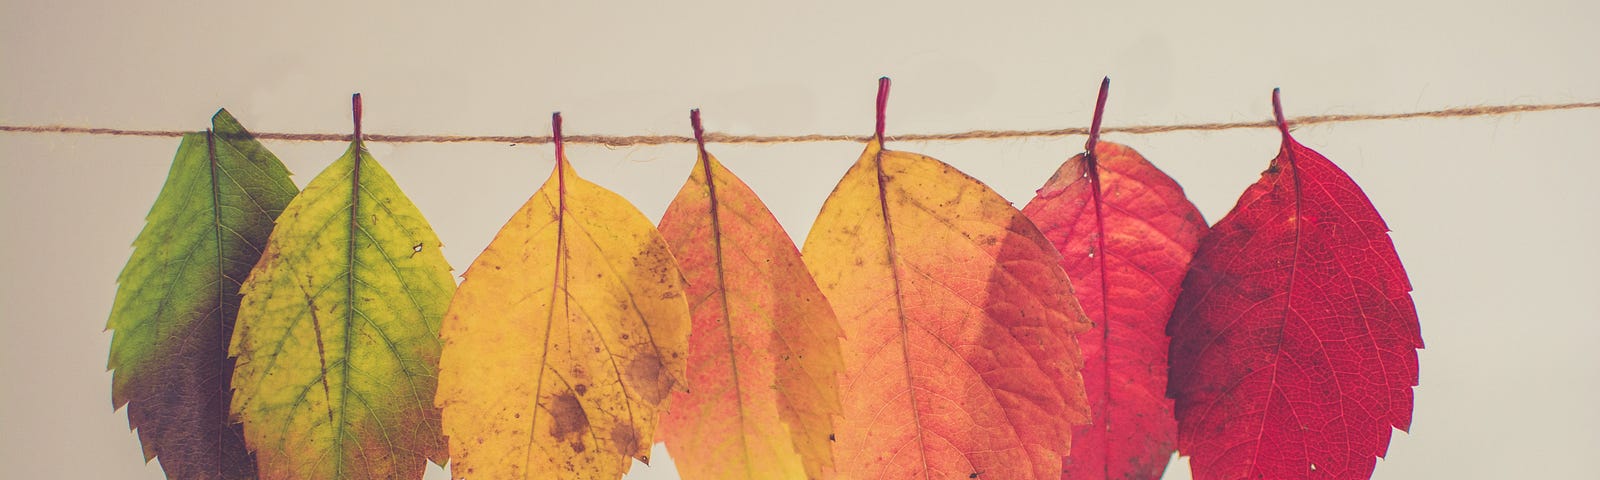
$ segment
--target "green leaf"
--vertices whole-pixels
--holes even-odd
[[[183,138],[166,181],[134,244],[135,250],[118,279],[119,287],[107,328],[114,332],[107,367],[113,370],[113,407],[126,406],[130,427],[137,428],[146,459],[157,458],[171,479],[255,479],[254,462],[244,447],[240,426],[232,421],[227,410],[231,394],[228,381],[235,366],[227,351],[240,301],[239,285],[257,260],[276,218],[297,192],[286,168],[223,109],[212,118],[214,132],[188,134]]]
[[[440,346],[438,328],[455,286],[438,240],[423,216],[357,139],[340,159],[317,176],[284,212],[257,267],[243,286],[244,301],[231,347],[239,363],[232,379],[236,393],[231,409],[243,423],[248,447],[257,455],[261,479],[421,478],[426,458],[442,464],[447,456],[434,398]]]

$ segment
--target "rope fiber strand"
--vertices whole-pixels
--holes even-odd
[[[1380,114],[1341,114],[1304,116],[1287,119],[1289,123],[1297,126],[1368,121],[1422,118],[1458,118],[1506,115],[1519,113],[1600,108],[1600,102],[1509,105],[1463,107],[1427,111]],[[1009,139],[1087,135],[1090,128],[1067,128],[1044,130],[978,130],[950,133],[892,135],[885,138],[894,141],[948,141]],[[366,142],[403,143],[485,143],[548,144],[553,140],[550,136],[454,135],[390,135],[364,134]],[[109,136],[179,137],[192,132],[177,130],[131,130],[111,128],[50,125],[0,125],[0,131],[27,134],[75,134]],[[872,135],[810,134],[800,135],[735,135],[719,133],[706,133],[703,140],[708,143],[737,144],[766,144],[824,142],[868,142]],[[1277,128],[1274,120],[1261,121],[1103,127],[1101,133],[1153,134],[1183,131],[1213,131],[1237,129]],[[588,144],[615,147],[695,143],[695,137],[672,135],[570,135],[562,137],[565,144]],[[310,142],[346,142],[352,140],[350,134],[265,132],[254,134],[257,139]]]

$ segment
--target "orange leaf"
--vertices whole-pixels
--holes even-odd
[[[688,374],[692,392],[675,392],[662,425],[662,436],[678,470],[687,479],[797,479],[830,477],[833,465],[830,436],[840,408],[837,376],[841,368],[838,322],[785,231],[750,188],[705,151],[703,143],[693,172],[662,218],[661,229],[686,276],[693,322],[689,353]],[[697,110],[692,114],[697,141],[702,137]]]
[[[625,199],[577,176],[562,154],[559,115],[555,119],[557,165],[549,180],[508,222],[468,270],[442,324],[443,349],[437,399],[453,460],[452,475],[459,479],[617,479],[627,472],[634,457],[647,462],[661,405],[673,388],[683,389],[689,315],[674,258],[652,224]]]
[[[804,254],[815,278],[840,316],[846,369],[841,381],[844,415],[837,429],[837,469],[846,478],[941,479],[958,478],[1059,479],[1063,457],[1069,452],[1072,426],[1087,421],[1088,408],[1079,371],[1082,360],[1074,335],[1090,327],[1059,264],[1060,255],[1027,218],[987,186],[930,157],[881,149],[883,104],[888,82],[884,78],[880,92],[878,134],[828,198],[805,243]]]

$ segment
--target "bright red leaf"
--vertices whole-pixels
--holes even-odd
[[[1258,182],[1248,188],[1235,207],[1201,243],[1168,329],[1172,337],[1169,395],[1176,399],[1179,451],[1188,456],[1196,479],[1235,479],[1370,478],[1377,457],[1385,454],[1393,427],[1409,429],[1418,368],[1416,350],[1423,346],[1409,283],[1380,216],[1358,186],[1326,158],[1292,140],[1274,92],[1274,105],[1283,139],[1282,148]]]
[[[1176,430],[1172,401],[1166,397],[1168,344],[1165,329],[1189,263],[1206,228],[1202,215],[1188,200],[1179,185],[1129,147],[1097,141],[1108,83],[1103,83],[1085,153],[1067,160],[1022,211],[1063,254],[1061,265],[1071,279],[1078,300],[1095,326],[1078,338],[1086,359],[1083,376],[1092,414],[1091,424],[1076,427],[1071,453],[1064,465],[1064,479],[1160,479],[1174,449]]]

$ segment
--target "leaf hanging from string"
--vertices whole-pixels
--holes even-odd
[[[633,457],[647,462],[659,410],[671,391],[684,389],[689,314],[677,265],[669,249],[652,224],[625,199],[577,176],[562,153],[559,115],[555,117],[557,162],[550,178],[508,222],[473,263],[449,309],[442,333],[445,345],[437,404],[442,407],[456,478],[483,479],[615,479],[627,472]]]
[[[1066,161],[1023,210],[1063,254],[1062,267],[1071,278],[1076,296],[1096,327],[1078,337],[1085,356],[1084,382],[1091,408],[1092,422],[1075,430],[1073,449],[1066,463],[1063,478],[1160,479],[1174,449],[1176,429],[1171,400],[1166,398],[1168,340],[1164,332],[1190,260],[1207,227],[1199,211],[1188,201],[1179,185],[1129,147],[1097,140],[1110,79],[1103,84],[1085,152]]]
[[[255,461],[245,448],[240,426],[229,417],[228,406],[232,393],[228,382],[235,366],[227,351],[239,306],[239,284],[256,262],[278,215],[295,195],[295,187],[282,163],[255,140],[225,109],[214,115],[211,132],[185,134],[163,187],[134,245],[135,251],[118,279],[120,285],[107,328],[114,332],[108,363],[114,374],[112,394],[114,407],[126,406],[130,427],[138,429],[146,460],[157,458],[170,479],[255,479]]]
[[[1359,186],[1323,156],[1295,141],[1289,134],[1274,91],[1274,104],[1283,141],[1280,153],[1200,245],[1168,329],[1172,337],[1170,394],[1176,401],[1179,452],[1189,455],[1196,479],[1269,478],[1365,479],[1372,475],[1376,457],[1385,454],[1393,427],[1408,429],[1418,371],[1416,349],[1424,347],[1408,280],[1388,235],[1388,228]]]
[[[359,96],[355,97],[356,138],[344,155],[310,182],[281,215],[261,259],[243,287],[244,299],[232,345],[239,362],[234,374],[233,412],[243,421],[247,443],[259,459],[261,479],[314,479],[420,478],[427,459],[443,464],[446,456],[437,409],[432,406],[439,350],[438,325],[455,286],[438,240],[425,219],[361,143]]]
[[[693,392],[675,392],[662,425],[662,437],[680,473],[686,478],[723,479],[831,479],[834,461],[831,449],[834,419],[840,412],[837,377],[840,370],[839,328],[833,312],[780,224],[750,188],[706,151],[702,142],[693,172],[663,216],[660,229],[684,271],[693,320],[688,359],[688,376]],[[692,117],[697,139],[702,135],[697,110]]]
[[[841,478],[954,478],[1055,479],[1061,475],[1061,459],[1069,452],[1072,426],[1086,422],[1088,413],[1079,371],[1082,360],[1074,335],[1091,326],[1074,298],[1056,250],[1028,219],[987,186],[941,162],[925,156],[881,149],[882,114],[889,81],[881,80],[877,136],[827,199],[806,241],[803,253],[819,285],[840,315],[846,369],[841,384],[844,415],[837,428],[837,467]]]

